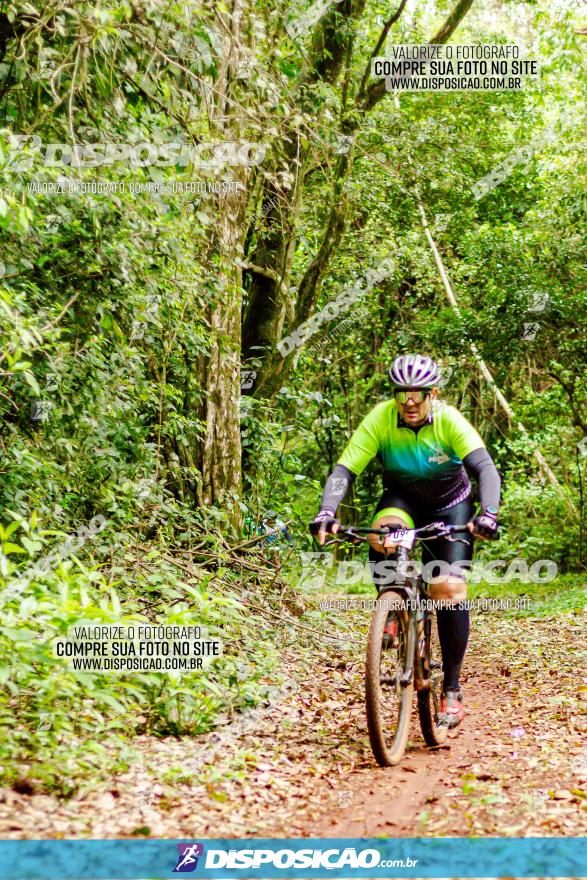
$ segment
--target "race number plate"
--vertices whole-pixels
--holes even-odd
[[[413,547],[415,539],[414,530],[398,528],[393,531],[385,538],[383,546],[385,547],[390,545],[401,546],[409,550]]]

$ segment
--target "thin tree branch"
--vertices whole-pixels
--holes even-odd
[[[558,494],[566,500],[572,510],[575,510],[575,506],[571,499],[565,496],[564,491],[537,444],[533,441],[523,423],[516,421],[516,417],[510,405],[493,378],[475,343],[472,342],[468,345],[480,372],[487,382],[508,418],[515,422],[517,428],[530,444],[532,453],[538,462],[541,472],[556,490]],[[423,228],[443,284],[447,298],[455,314],[460,318],[461,314],[460,309],[452,288],[447,272],[428,224],[426,213],[416,187],[416,199],[421,218]]]
[[[577,405],[575,398],[575,386],[576,382],[574,376],[572,382],[567,382],[561,377],[551,370],[546,373],[550,376],[562,387],[568,398],[575,425],[587,435],[587,423],[581,416],[581,411]]]
[[[68,119],[69,129],[72,141],[72,146],[76,146],[77,142],[75,135],[73,119],[73,102],[75,91],[75,86],[80,57],[80,47],[78,44],[75,60],[68,101]]]
[[[355,106],[358,107],[364,94],[365,86],[369,77],[372,61],[378,54],[385,42],[390,29],[398,20],[403,12],[408,0],[401,0],[400,5],[394,14],[388,19],[383,28],[377,43],[367,63],[359,88],[355,101]]]
[[[65,314],[72,304],[76,301],[79,296],[81,291],[78,290],[70,299],[63,308],[59,315],[53,320],[41,328],[39,332],[42,334],[53,327],[58,324],[61,319]]]
[[[289,293],[288,289],[283,280],[274,270],[246,261],[240,260],[235,261],[245,270],[269,279],[280,286],[283,292],[287,294]]]
[[[437,33],[428,41],[428,45],[435,44],[442,44],[447,42],[469,10],[476,0],[459,0],[452,12],[448,17]],[[360,108],[366,111],[370,110],[387,94],[385,77],[371,84],[364,94],[364,99]]]
[[[448,17],[442,26],[433,38],[429,42],[429,44],[442,44],[447,41],[458,26],[473,4],[474,0],[459,0],[454,10]]]

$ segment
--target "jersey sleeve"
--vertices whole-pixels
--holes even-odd
[[[376,406],[362,421],[351,437],[341,456],[338,460],[338,464],[342,465],[356,475],[360,475],[370,462],[377,454],[380,447],[379,434],[377,430],[377,422],[379,414]]]
[[[485,445],[479,434],[466,418],[455,407],[447,407],[446,413],[447,423],[447,433],[449,442],[456,455],[462,460],[469,454],[478,449],[484,449]]]

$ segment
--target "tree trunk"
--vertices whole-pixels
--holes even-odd
[[[241,319],[242,293],[242,273],[235,260],[243,238],[243,223],[246,206],[246,196],[240,191],[236,193],[228,193],[218,198],[218,222],[214,238],[215,249],[219,256],[220,276],[215,305],[209,315],[212,344],[206,372],[205,418],[206,432],[201,459],[202,487],[202,502],[206,505],[219,505],[229,508],[234,525],[240,525],[240,509],[237,502],[241,495],[240,381]],[[235,259],[230,261],[222,256],[233,254]]]
[[[242,488],[240,417],[240,393],[242,282],[241,258],[244,240],[244,222],[248,200],[246,184],[249,172],[241,166],[235,166],[232,177],[237,185],[235,190],[216,195],[216,226],[211,234],[209,256],[218,267],[218,283],[208,316],[210,326],[211,348],[205,371],[205,396],[203,406],[203,419],[206,425],[204,442],[200,451],[199,467],[202,474],[201,503],[206,506],[215,505],[228,511],[230,521],[236,529],[240,529],[242,519],[239,504]],[[241,41],[242,19],[241,0],[233,0],[231,11],[222,9],[217,13],[222,20],[225,39],[223,58],[210,107],[210,129],[219,141],[238,140],[243,132],[243,117],[228,98],[234,73],[235,48]]]
[[[325,276],[344,234],[346,202],[344,186],[352,170],[353,149],[339,156],[335,169],[329,217],[320,249],[300,282],[294,311],[289,290],[291,278],[291,265],[295,244],[293,236],[298,213],[303,201],[304,173],[306,169],[308,152],[300,145],[300,132],[292,127],[285,138],[289,170],[297,184],[291,193],[280,194],[286,201],[287,226],[284,230],[277,220],[278,212],[275,206],[267,215],[268,219],[275,218],[275,233],[261,242],[245,267],[253,275],[249,295],[250,305],[245,316],[243,339],[244,345],[243,358],[261,360],[260,375],[254,391],[270,398],[277,393],[295,364],[300,347],[283,357],[276,347],[281,338],[306,320],[315,309]],[[337,9],[324,16],[312,40],[308,66],[298,94],[299,108],[304,113],[304,87],[320,81],[334,86],[339,79],[351,40],[351,28],[337,30],[337,16],[357,23],[364,11],[364,0],[353,3],[346,0]],[[354,136],[360,128],[364,117],[386,94],[384,80],[373,82],[367,87],[370,65],[369,59],[352,108],[339,127],[343,135]],[[442,43],[447,41],[475,0],[458,0],[455,7],[431,42]],[[398,20],[406,5],[403,0],[384,26],[375,48],[374,54],[382,49],[391,27]],[[275,196],[275,188],[268,183],[265,189],[263,203],[269,205]],[[288,311],[293,316],[286,325]]]

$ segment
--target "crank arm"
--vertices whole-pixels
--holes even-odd
[[[434,670],[432,674],[427,677],[422,679],[422,689],[427,690],[433,689],[442,681],[444,677],[442,671],[438,671]]]

